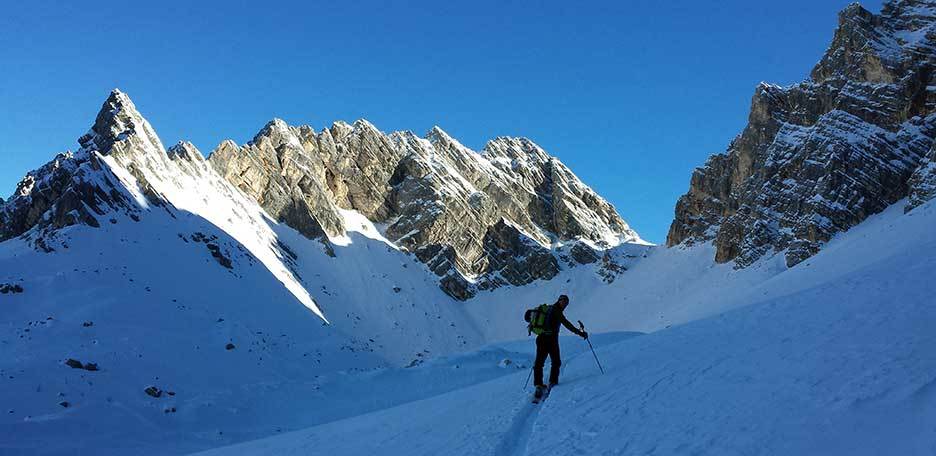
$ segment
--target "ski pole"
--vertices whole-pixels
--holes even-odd
[[[528,376],[525,382],[522,390],[525,391],[533,372],[533,368],[532,365],[528,375]]]
[[[605,373],[604,372],[599,360],[589,339],[586,338],[586,342],[587,342],[589,347],[600,370],[603,375]],[[581,320],[578,321],[580,328],[584,333],[585,329],[584,325]]]

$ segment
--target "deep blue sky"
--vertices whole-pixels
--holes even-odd
[[[726,1],[510,2],[435,2],[131,2],[19,2],[5,5],[0,25],[0,191],[8,197],[21,177],[60,151],[76,148],[77,137],[86,132],[109,91],[116,86],[128,93],[168,146],[182,138],[193,141],[206,155],[225,137],[244,143],[273,116],[322,128],[337,119],[352,121],[363,116],[385,131],[408,129],[421,134],[437,124],[470,147],[480,149],[487,140],[498,135],[528,136],[571,167],[583,180],[615,205],[624,218],[649,241],[664,242],[677,197],[687,190],[691,170],[719,151],[744,127],[754,86],[760,81],[788,84],[803,80],[828,45],[846,0]],[[881,0],[862,1],[869,10],[879,12]]]

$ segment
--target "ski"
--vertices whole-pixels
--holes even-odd
[[[536,389],[533,397],[532,404],[538,404],[548,398],[552,388],[552,386],[544,386]]]

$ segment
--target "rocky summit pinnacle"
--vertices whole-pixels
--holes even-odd
[[[137,110],[135,105],[127,95],[118,89],[114,89],[110,94],[99,112],[93,125],[88,133],[79,139],[79,144],[85,149],[106,155],[126,153],[131,147],[119,147],[119,143],[129,140],[150,150],[163,150],[162,144],[150,125]]]
[[[169,160],[158,137],[127,95],[115,88],[103,104],[89,132],[78,139],[81,147],[78,151],[59,154],[50,162],[25,176],[18,185],[13,197],[0,205],[0,241],[23,235],[39,250],[52,251],[49,241],[59,229],[74,225],[100,226],[100,219],[110,212],[119,213],[137,221],[141,213],[140,203],[134,201],[135,196],[146,201],[146,206],[165,207],[165,201],[148,180],[161,173],[169,166]],[[126,165],[124,179],[115,174],[108,160]],[[135,180],[131,186],[126,180]]]
[[[840,12],[837,31],[828,50],[811,73],[811,79],[788,87],[762,84],[755,89],[747,127],[731,142],[726,153],[715,155],[693,173],[688,193],[679,199],[667,240],[669,246],[714,241],[717,262],[734,262],[740,268],[780,251],[790,267],[815,254],[833,235],[857,225],[865,218],[910,195],[911,206],[932,193],[933,146],[936,128],[936,5],[930,1],[894,0],[887,2],[878,16],[855,3]]]

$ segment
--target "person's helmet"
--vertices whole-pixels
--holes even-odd
[[[560,295],[557,301],[557,303],[563,305],[561,306],[565,307],[569,304],[569,300],[568,296],[563,294],[564,295]]]

